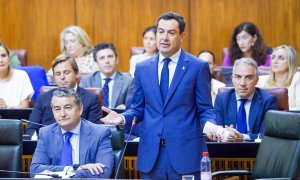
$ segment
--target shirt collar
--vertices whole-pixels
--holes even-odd
[[[114,72],[112,76],[109,77],[105,76],[101,71],[100,73],[101,79],[103,80],[107,78],[109,78],[113,80],[115,78],[116,74],[116,72]]]
[[[68,132],[73,132],[71,133],[75,134],[79,135],[80,133],[81,123],[81,119],[78,124],[73,130],[72,130]],[[63,134],[67,132],[66,130],[65,132],[65,130],[61,128],[62,135]]]
[[[172,61],[175,63],[177,63],[179,59],[181,52],[181,47],[177,52],[170,57],[169,57],[171,60]],[[159,55],[159,63],[163,63],[163,60],[167,57],[164,57],[160,52]]]
[[[73,88],[75,92],[77,92],[78,84],[77,86],[77,82]]]
[[[247,99],[251,101],[252,101],[255,91],[247,98]],[[235,92],[237,101],[240,101],[238,100],[243,99],[236,93]]]

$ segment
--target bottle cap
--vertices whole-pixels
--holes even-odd
[[[202,156],[208,156],[210,154],[208,152],[204,152],[203,151]]]

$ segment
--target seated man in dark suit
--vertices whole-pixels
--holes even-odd
[[[93,53],[94,61],[98,64],[100,72],[99,70],[89,76],[82,78],[80,82],[80,87],[95,87],[102,88],[103,98],[103,106],[110,108],[118,108],[125,109],[125,105],[128,108],[131,104],[133,92],[133,80],[130,75],[124,74],[116,70],[116,66],[118,62],[118,55],[115,46],[111,43],[104,43],[97,44],[94,48]]]
[[[255,87],[258,81],[257,68],[257,64],[253,59],[249,58],[242,58],[235,61],[233,68],[232,82],[235,88],[224,92],[217,95],[215,103],[215,110],[217,117],[217,124],[225,126],[231,126],[237,129],[241,134],[240,138],[242,138],[245,140],[253,140],[257,138],[258,134],[263,134],[263,130],[264,126],[263,120],[266,112],[269,110],[277,109],[276,98],[272,95],[260,89]]]
[[[111,134],[111,130],[101,125],[95,124],[79,117],[83,111],[83,105],[80,95],[70,88],[58,88],[53,94],[51,105],[56,123],[53,124],[40,129],[39,138],[36,149],[34,153],[30,169],[31,176],[35,176],[35,174],[40,173],[46,170],[54,172],[62,171],[69,172],[73,171],[76,173],[75,177],[96,178],[110,178],[113,167],[113,159],[111,142],[110,138]]]
[[[74,59],[65,55],[61,55],[56,58],[52,65],[52,68],[55,80],[58,87],[63,87],[72,88],[78,92],[82,98],[83,104],[83,111],[81,117],[90,121],[94,123],[100,123],[101,111],[99,106],[99,102],[97,94],[93,94],[82,88],[78,87],[76,78],[79,71],[76,63]],[[47,125],[51,124],[55,122],[50,104],[53,92],[57,89],[53,89],[47,92],[39,94],[38,99],[31,114],[29,119],[30,121],[42,124]],[[26,129],[26,134],[31,135],[41,127],[32,123],[28,123]]]

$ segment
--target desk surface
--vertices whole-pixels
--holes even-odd
[[[250,142],[232,142],[228,143],[214,142],[208,142],[207,145],[210,156],[210,157],[215,158],[255,158],[259,147],[260,143]],[[34,152],[36,145],[37,141],[25,140],[23,142],[23,154],[26,155],[32,155]],[[129,142],[125,153],[125,156],[136,156],[137,154],[138,146],[138,142]]]

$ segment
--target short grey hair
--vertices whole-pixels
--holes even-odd
[[[74,102],[79,108],[82,103],[82,99],[80,95],[73,89],[71,88],[61,87],[59,88],[53,92],[53,94],[51,102],[51,107],[53,107],[52,101],[54,96],[59,97],[74,97]]]
[[[239,65],[243,64],[244,65],[249,65],[253,67],[255,71],[256,76],[258,72],[258,68],[257,63],[254,59],[250,58],[242,57],[244,58],[242,58],[235,60],[233,67],[232,73],[233,72],[234,72],[236,67]]]

